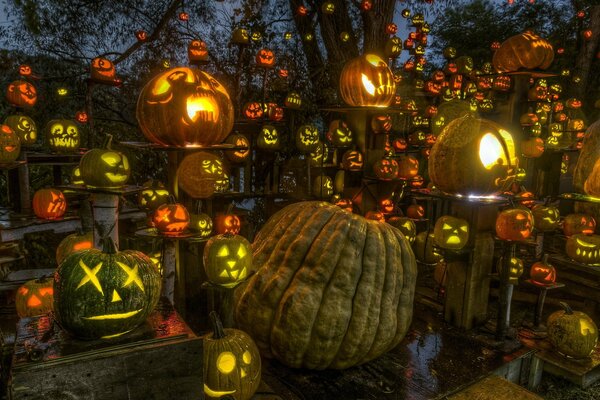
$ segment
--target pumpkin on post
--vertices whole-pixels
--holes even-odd
[[[52,188],[42,189],[35,192],[32,203],[34,214],[39,218],[49,220],[57,219],[63,216],[66,211],[67,203],[64,195],[60,190]]]
[[[543,286],[547,286],[555,284],[556,279],[556,271],[555,267],[548,262],[548,254],[544,254],[543,259],[534,263],[531,267],[530,272],[530,277],[532,282],[539,285]]]
[[[437,219],[434,228],[434,236],[436,244],[443,249],[454,250],[460,250],[467,245],[469,238],[469,225],[467,221],[461,218],[445,215]]]
[[[598,329],[594,321],[585,313],[578,311],[573,311],[568,304],[561,302],[560,304],[563,309],[555,312],[549,316],[547,322],[548,338],[559,353],[577,359],[589,357],[595,349],[598,339]]]
[[[79,165],[81,176],[86,186],[91,188],[114,189],[123,187],[128,181],[130,174],[130,168],[128,158],[122,153],[112,149],[112,135],[107,135],[103,148],[90,150],[83,155],[80,161]]]
[[[41,277],[43,278],[31,280],[26,282],[18,288],[15,297],[15,303],[17,314],[20,318],[36,316],[45,314],[53,310],[53,279],[46,277]]]
[[[190,217],[186,208],[181,204],[175,202],[174,198],[171,198],[169,202],[158,207],[153,214],[152,221],[155,228],[162,234],[169,236],[175,236],[184,232],[190,223]]]

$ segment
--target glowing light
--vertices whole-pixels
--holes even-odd
[[[371,96],[374,96],[375,94],[375,87],[371,82],[370,80],[365,74],[361,74],[362,82],[365,89]]]
[[[124,319],[129,318],[137,314],[143,310],[141,309],[137,309],[139,310],[136,310],[124,313],[108,314],[89,317],[84,317],[84,319],[89,320],[107,320]]]
[[[231,373],[234,369],[236,365],[236,359],[232,352],[222,352],[217,359],[217,366],[219,371],[225,374]]]
[[[217,105],[214,100],[210,97],[202,96],[198,96],[194,95],[187,98],[187,113],[189,118],[194,122],[201,118],[204,121],[216,122],[219,118],[219,109]]]

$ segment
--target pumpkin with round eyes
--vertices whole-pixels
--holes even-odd
[[[216,312],[212,311],[210,315],[213,327],[213,331],[203,337],[204,349],[203,363],[204,367],[204,393],[208,399],[222,399],[228,397],[235,400],[249,400],[256,391],[260,383],[261,377],[261,360],[257,346],[249,335],[238,329],[224,328]]]
[[[54,273],[54,308],[55,316],[61,327],[80,339],[106,339],[122,335],[134,329],[145,321],[158,302],[161,290],[161,276],[149,257],[139,251],[129,250],[118,252],[111,239],[105,239],[102,251],[94,248],[74,253],[67,257]]]
[[[250,142],[248,138],[244,135],[236,132],[228,136],[225,143],[230,144],[237,147],[246,147],[244,149],[225,151],[224,154],[231,162],[238,163],[244,162],[250,155]]]
[[[434,229],[434,235],[436,244],[442,248],[452,250],[459,250],[465,247],[469,239],[469,225],[467,221],[461,218],[445,215],[437,219]]]
[[[182,147],[187,146],[219,144],[224,140],[233,127],[234,112],[232,103],[226,89],[214,78],[206,72],[194,68],[180,67],[167,70],[157,75],[146,84],[142,90],[138,99],[136,113],[139,124],[145,137],[149,140],[157,144]]]
[[[78,126],[73,121],[65,119],[55,119],[48,122],[45,129],[46,133],[46,139],[51,150],[60,153],[66,153],[78,151],[80,145],[81,137]]]
[[[124,187],[130,177],[130,167],[128,159],[124,154],[111,148],[112,139],[112,135],[107,135],[106,143],[103,149],[94,149],[90,150],[83,155],[79,164],[81,176],[87,187],[109,189]]]
[[[231,233],[227,233],[214,236],[205,244],[203,255],[203,265],[209,281],[217,285],[225,287],[233,287],[245,280],[252,271],[252,253],[251,244],[244,237]]]
[[[27,116],[23,115],[10,115],[4,120],[4,124],[10,127],[13,131],[19,138],[21,144],[25,146],[30,145],[35,143],[37,139],[37,127],[35,121],[31,118]]]
[[[384,60],[378,56],[373,54],[367,54],[353,59],[346,63],[340,75],[340,92],[343,100],[350,106],[363,106],[386,107],[390,105],[394,99],[396,86],[393,75]]]
[[[257,147],[262,150],[273,151],[278,150],[280,145],[279,134],[277,128],[271,125],[263,125],[257,137]]]
[[[560,223],[560,214],[558,208],[553,206],[546,206],[540,204],[532,207],[532,213],[534,221],[534,226],[537,230],[541,232],[554,231],[559,227]]]
[[[361,151],[354,149],[356,150],[349,150],[344,153],[342,157],[342,168],[349,171],[361,171],[363,167],[364,163],[364,157]]]
[[[500,72],[513,72],[522,68],[527,69],[547,69],[551,64],[554,58],[554,51],[552,45],[546,40],[531,31],[526,32],[513,36],[509,38],[501,44],[500,48],[494,52],[492,63],[495,69]]]
[[[184,232],[189,225],[190,221],[190,216],[186,208],[181,203],[175,203],[172,198],[167,204],[160,205],[154,212],[152,219],[153,225],[161,234],[169,236],[176,236]]]
[[[7,88],[6,97],[9,103],[14,106],[18,107],[27,108],[31,108],[36,104],[37,100],[37,91],[34,85],[26,81],[21,80],[17,80],[10,83]]]
[[[10,163],[16,161],[20,154],[21,142],[19,138],[11,128],[7,125],[0,125],[0,163]]]
[[[243,45],[244,45],[248,44],[250,40],[250,36],[247,29],[243,28],[235,28],[232,34],[232,42],[236,44]]]
[[[501,211],[498,215],[495,224],[496,234],[500,239],[510,241],[523,241],[530,237],[533,229],[533,215],[527,208],[512,208]]]
[[[411,218],[405,217],[393,216],[388,219],[387,223],[401,231],[408,241],[412,244],[416,238],[417,232],[416,224],[414,222]]]
[[[533,282],[539,285],[545,286],[554,284],[556,280],[556,270],[554,266],[548,263],[548,254],[544,254],[542,260],[536,262],[531,266],[530,273],[530,277]]]
[[[523,274],[524,270],[524,266],[523,261],[519,258],[515,257],[511,257],[509,261],[508,270],[509,268],[508,277],[508,283],[515,285],[519,283],[519,277]],[[500,257],[497,266],[497,270],[501,276],[503,271],[504,265],[504,258]]]
[[[84,232],[74,233],[67,236],[60,242],[57,248],[56,253],[56,257],[57,265],[61,264],[67,256],[78,251],[86,250],[94,247],[93,232],[89,231],[90,232]]]
[[[312,194],[318,198],[323,199],[327,199],[332,196],[333,192],[333,180],[328,176],[322,174],[314,178],[312,189]]]
[[[188,58],[190,63],[203,62],[208,61],[209,53],[208,55],[208,50],[207,46],[205,42],[197,39],[190,41],[188,48]]]
[[[594,266],[600,265],[600,235],[587,235],[580,233],[571,236],[567,239],[565,247],[566,253],[570,258],[578,262],[589,265]]]
[[[31,317],[45,314],[53,310],[53,280],[49,278],[43,277],[43,278],[31,280],[26,282],[18,288],[15,297],[15,303],[17,315],[21,318],[27,317]]]
[[[42,189],[35,192],[32,203],[34,214],[39,218],[49,220],[57,219],[63,216],[66,211],[67,203],[64,195],[60,190],[52,188]]]
[[[319,142],[319,133],[317,127],[311,124],[306,124],[301,126],[300,126],[296,132],[295,138],[296,148],[303,153],[309,153],[314,152]]]
[[[71,173],[70,180],[70,184],[75,185],[84,185],[85,183],[82,178],[81,176],[81,172],[79,167],[78,165],[73,168],[73,169]]]
[[[399,165],[397,161],[388,157],[383,157],[375,162],[373,165],[373,170],[377,178],[381,180],[387,181],[392,180],[397,178]]]
[[[598,340],[598,328],[593,319],[583,312],[577,311],[573,311],[569,305],[561,301],[560,304],[563,309],[552,313],[548,318],[546,323],[549,340],[559,353],[577,359],[582,359],[589,358],[596,347]]]
[[[92,80],[103,82],[114,82],[116,78],[115,65],[109,60],[105,58],[101,57],[97,57],[92,60],[91,65],[91,76]]]
[[[190,215],[190,220],[189,229],[193,232],[198,233],[201,238],[207,238],[211,236],[213,229],[213,222],[211,218],[207,213],[198,212]]]
[[[563,225],[563,231],[564,235],[568,237],[580,233],[590,235],[594,233],[596,227],[596,223],[595,219],[591,215],[580,213],[573,213],[568,215],[564,218]]]
[[[215,229],[216,234],[231,234],[236,235],[240,233],[241,227],[241,221],[239,217],[231,212],[217,214],[214,219]]]
[[[257,66],[263,67],[266,68],[270,68],[274,67],[275,63],[275,56],[272,50],[264,48],[259,50],[255,58]]]
[[[187,155],[180,164],[177,171],[178,186],[192,198],[201,199],[207,198],[211,196],[216,192],[222,192],[228,190],[229,186],[229,172],[224,162],[215,154],[201,151]]]
[[[326,136],[334,146],[341,147],[349,147],[353,142],[354,138],[352,130],[348,126],[345,121],[337,119],[330,122]]]
[[[165,187],[163,183],[155,179],[151,179],[143,184],[144,189],[139,193],[138,198],[138,204],[141,209],[152,212],[159,206],[168,202],[170,197],[170,193]]]

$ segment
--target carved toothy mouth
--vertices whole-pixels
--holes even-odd
[[[49,142],[51,146],[59,147],[74,148],[79,145],[79,140],[75,138],[50,138]]]
[[[186,102],[187,110],[187,116],[193,123],[198,121],[216,123],[218,120],[219,115],[218,106],[212,98],[212,97],[197,94],[188,97]]]

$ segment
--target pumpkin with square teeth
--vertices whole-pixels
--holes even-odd
[[[383,59],[376,55],[372,54],[365,54],[349,61],[345,64],[340,76],[340,92],[343,100],[350,106],[363,106],[386,107],[390,105],[394,99],[396,86],[393,74]]]
[[[226,233],[211,237],[206,244],[203,253],[203,265],[208,278],[212,283],[226,287],[232,287],[245,280],[249,275],[252,270],[252,252],[250,243],[242,236],[230,233]]]
[[[73,153],[79,148],[81,139],[79,129],[77,125],[73,121],[65,119],[56,119],[48,122],[45,129],[47,142],[51,150],[60,153]]]
[[[567,239],[566,244],[566,253],[569,257],[578,262],[589,265],[596,266],[600,265],[600,235],[596,235],[574,234]]]
[[[54,273],[54,308],[55,316],[61,327],[78,338],[85,339],[111,338],[127,333],[143,323],[158,302],[161,290],[161,276],[148,256],[138,251],[130,250],[119,252],[110,238],[104,240],[102,251],[94,248],[74,253],[67,257]]]
[[[112,136],[108,134],[105,143],[104,148],[90,150],[83,155],[80,161],[79,165],[81,176],[87,187],[94,188],[113,189],[125,186],[130,176],[130,167],[128,159],[124,154],[111,148],[112,140]]]

